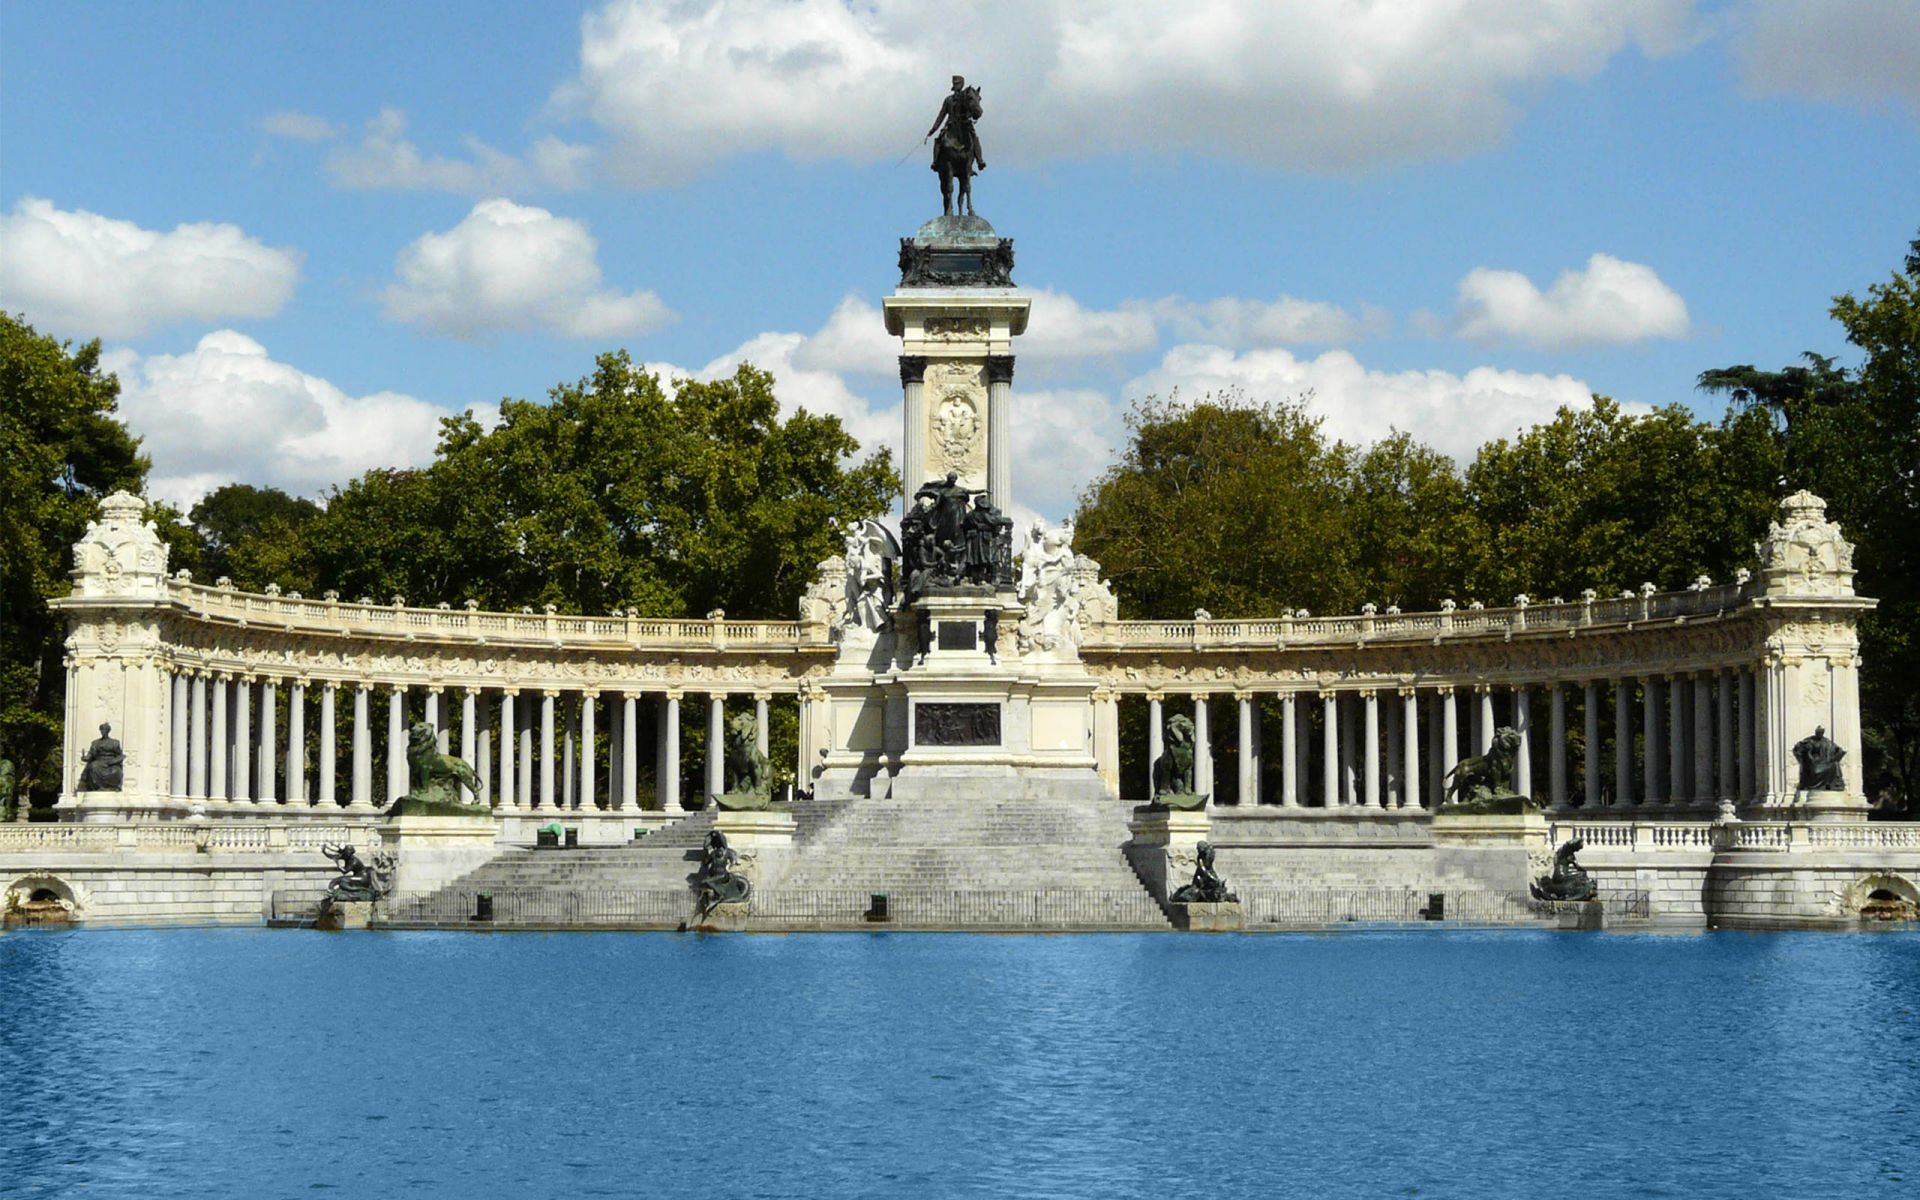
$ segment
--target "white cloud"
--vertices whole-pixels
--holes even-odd
[[[753,337],[732,351],[715,358],[697,371],[685,372],[667,368],[667,374],[689,375],[704,381],[730,376],[743,361],[775,375],[775,390],[785,416],[803,408],[812,413],[834,415],[861,444],[861,454],[884,448],[891,450],[897,467],[901,450],[902,414],[897,387],[878,386],[888,399],[878,403],[852,388],[837,371],[802,365],[803,349],[810,339],[799,333],[766,332]]]
[[[1239,354],[1214,346],[1186,345],[1172,348],[1157,367],[1128,383],[1125,394],[1169,396],[1176,389],[1187,398],[1237,389],[1253,399],[1305,398],[1309,411],[1322,418],[1328,435],[1357,444],[1372,443],[1396,428],[1455,458],[1470,458],[1484,442],[1549,419],[1561,405],[1583,406],[1591,400],[1587,384],[1566,375],[1542,375],[1478,366],[1461,375],[1439,370],[1381,371],[1367,369],[1347,350],[1331,350],[1309,360],[1279,348]]]
[[[121,380],[120,412],[154,461],[149,493],[186,508],[208,491],[234,480],[311,496],[373,468],[422,466],[431,460],[444,410],[411,396],[385,391],[354,398],[328,381],[272,359],[262,344],[233,330],[209,332],[187,354],[141,356],[129,349],[114,349],[103,356],[103,365]]]
[[[1385,333],[1391,324],[1386,311],[1367,304],[1357,316],[1334,304],[1305,300],[1283,295],[1270,302],[1230,297],[1198,302],[1175,296],[1154,302],[1153,312],[1162,325],[1181,338],[1234,348],[1283,345],[1342,343]]]
[[[1048,363],[1116,356],[1153,348],[1159,343],[1153,316],[1140,305],[1127,306],[1114,310],[1095,310],[1084,307],[1070,295],[1043,289],[1031,293],[1033,306],[1027,333],[1017,342],[1017,352],[1022,358]]]
[[[1192,152],[1330,172],[1457,156],[1498,144],[1515,118],[1516,101],[1551,80],[1591,77],[1631,44],[1652,55],[1677,49],[1690,33],[1692,0],[1439,0],[1301,4],[1230,0],[1188,6],[1157,0],[998,0],[967,5],[963,21],[938,0],[747,0],[669,5],[613,0],[583,19],[579,74],[555,92],[554,109],[596,121],[612,135],[611,166],[620,178],[639,185],[678,182],[732,156],[772,149],[799,160],[891,161],[933,118],[952,65],[984,64],[982,133],[989,162],[1143,150]]]
[[[301,141],[315,142],[331,140],[343,132],[339,126],[319,116],[300,112],[284,110],[266,115],[259,124],[264,131],[274,136]]]
[[[383,294],[387,316],[456,337],[477,339],[498,331],[542,329],[570,337],[609,338],[645,333],[674,319],[671,311],[651,290],[625,293],[603,287],[595,240],[583,223],[501,198],[479,202],[459,225],[444,233],[427,233],[403,249],[396,260],[397,279]]]
[[[1108,467],[1125,438],[1116,401],[1107,393],[1092,389],[1023,390],[1016,387],[1012,398],[1011,442],[1014,454],[1013,488],[1016,506],[1056,521],[1072,514],[1080,490]]]
[[[793,361],[798,366],[811,369],[879,376],[895,376],[900,342],[886,331],[883,315],[878,308],[857,295],[848,295],[838,304],[825,325],[793,350]]]
[[[1595,253],[1583,270],[1564,271],[1544,294],[1521,273],[1480,267],[1468,273],[1458,285],[1455,327],[1462,336],[1479,343],[1511,339],[1554,350],[1684,336],[1691,327],[1686,303],[1648,266]]]
[[[299,274],[302,256],[294,249],[268,247],[232,224],[186,223],[165,234],[84,210],[65,211],[42,199],[25,196],[0,223],[0,307],[22,311],[43,330],[69,337],[133,337],[176,322],[273,316],[289,301]]]
[[[577,190],[589,185],[597,157],[595,150],[548,136],[533,145],[525,157],[510,155],[471,135],[462,140],[472,158],[462,159],[423,155],[405,135],[407,121],[403,111],[389,106],[367,123],[360,142],[336,147],[327,158],[328,175],[337,186],[356,189],[438,190],[467,195],[501,194],[538,189]]]
[[[1817,3],[1755,3],[1742,14],[1744,28],[1735,46],[1743,83],[1749,91],[1762,94],[1797,94],[1825,100],[1852,101],[1871,108],[1898,101],[1920,114],[1920,6],[1909,0],[1821,0]]]

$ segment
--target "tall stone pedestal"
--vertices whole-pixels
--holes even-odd
[[[721,810],[716,815],[713,828],[726,836],[729,847],[739,855],[739,861],[735,869],[751,881],[756,889],[778,881],[785,871],[790,858],[796,823],[790,812],[776,809],[755,810]]]
[[[1184,810],[1144,805],[1135,808],[1129,827],[1132,836],[1124,849],[1130,864],[1154,898],[1166,907],[1170,894],[1191,880],[1197,860],[1196,846],[1210,838],[1211,822],[1206,809]]]
[[[394,854],[396,862],[394,898],[431,893],[486,863],[500,853],[495,824],[489,812],[470,816],[443,816],[401,815],[379,827],[383,843],[381,849]]]
[[[1436,869],[1443,875],[1470,876],[1484,881],[1491,889],[1524,897],[1540,866],[1551,860],[1550,828],[1545,815],[1537,811],[1506,814],[1462,815],[1442,809],[1434,815],[1430,826]]]

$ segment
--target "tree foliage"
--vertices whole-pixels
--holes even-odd
[[[21,791],[44,801],[58,787],[60,718],[64,706],[63,625],[46,605],[49,599],[67,593],[72,546],[98,512],[98,499],[117,489],[140,491],[149,465],[136,439],[116,417],[118,381],[99,370],[100,345],[96,339],[77,348],[38,333],[22,319],[0,312],[0,754],[16,760]]]

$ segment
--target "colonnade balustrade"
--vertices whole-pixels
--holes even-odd
[[[1147,702],[1147,769],[1164,751],[1169,702],[1190,704],[1196,735],[1195,789],[1243,805],[1333,809],[1432,809],[1442,802],[1446,779],[1464,757],[1489,753],[1497,728],[1512,728],[1520,736],[1512,766],[1514,790],[1559,813],[1576,809],[1695,813],[1783,801],[1786,793],[1765,794],[1756,756],[1767,739],[1765,715],[1756,702],[1756,670],[1730,667],[1710,670],[1506,684],[1402,684],[1217,693],[1114,689],[1095,702],[1115,706],[1128,696]],[[1224,738],[1211,737],[1215,701],[1229,698],[1236,729]],[[1216,749],[1237,759],[1231,789],[1216,787]],[[1267,724],[1277,724],[1273,747],[1267,746]],[[1101,764],[1117,777],[1117,761]]]
[[[679,808],[682,797],[680,722],[681,691],[415,687],[407,684],[275,678],[182,668],[169,673],[172,797],[220,806],[290,813],[301,810],[377,811],[407,792],[412,783],[407,748],[416,718],[434,730],[437,752],[449,753],[458,729],[458,756],[475,769],[477,790],[461,789],[463,797],[507,813]],[[739,693],[706,692],[706,738],[699,785],[710,795],[724,788],[724,735],[728,701]],[[770,692],[751,693],[758,750],[768,752]],[[649,702],[655,729],[650,763],[642,761],[640,731]],[[643,766],[652,768],[654,787],[646,797],[639,792]],[[376,739],[373,714],[385,711],[385,734]],[[342,733],[347,736],[346,780],[340,778]],[[384,763],[383,787],[375,789],[376,768]]]

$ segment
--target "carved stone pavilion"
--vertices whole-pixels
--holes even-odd
[[[898,522],[866,521],[820,569],[793,621],[482,611],[464,603],[246,592],[173,572],[137,497],[113,495],[76,547],[67,659],[66,780],[55,823],[0,826],[0,880],[9,909],[56,904],[78,921],[300,921],[335,873],[321,847],[350,845],[398,864],[375,924],[670,928],[704,920],[726,928],[1277,928],[1437,918],[1523,923],[1554,919],[1526,893],[1574,839],[1609,920],[1731,925],[1838,924],[1920,903],[1920,825],[1870,821],[1859,778],[1858,618],[1875,603],[1854,594],[1852,548],[1812,494],[1789,495],[1748,572],[1615,595],[1339,615],[1127,620],[1067,526],[1029,528],[1016,563],[1009,523],[1015,342],[1043,312],[1013,283],[1013,244],[978,217],[937,218],[900,244],[900,285],[883,303],[888,330],[901,339],[906,499]],[[791,709],[799,730],[790,786],[761,806],[721,805],[727,715],[751,713],[761,754],[774,708]],[[1465,817],[1442,808],[1442,778],[1506,727],[1519,733],[1513,784],[1538,810]],[[470,812],[390,816],[409,787],[406,731],[419,720],[475,772]],[[1148,774],[1121,776],[1121,729],[1143,724],[1151,764],[1174,715],[1192,724],[1191,807],[1154,803]],[[692,880],[717,829],[750,898],[694,913]],[[1845,753],[1839,788],[1801,789],[1792,748],[1819,728]],[[83,758],[103,722],[122,746],[119,790],[81,789]],[[1234,903],[1185,905],[1173,893],[1207,874]],[[682,752],[682,728],[703,724],[699,761]]]

